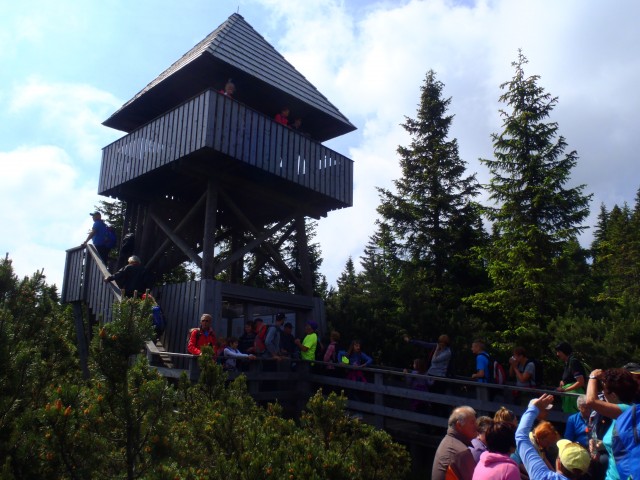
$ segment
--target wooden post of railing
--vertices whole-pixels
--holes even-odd
[[[307,362],[298,362],[296,366],[296,371],[298,376],[297,387],[298,400],[297,403],[297,414],[303,411],[307,403],[311,395],[315,393],[311,391],[311,383],[309,379],[309,375],[311,370],[311,364]]]
[[[194,383],[198,381],[200,375],[199,358],[195,356],[188,360],[189,364],[188,374],[190,381]]]
[[[90,375],[88,367],[88,350],[87,339],[84,327],[84,323],[82,310],[83,310],[81,302],[73,302],[72,306],[78,349],[79,358],[83,376],[84,379],[89,379]]]
[[[382,372],[374,372],[374,384],[376,387],[376,391],[374,394],[374,403],[378,410],[382,410],[384,406],[384,396],[382,392],[384,385],[384,380]],[[384,429],[384,423],[385,425],[384,416],[376,414],[374,418],[374,424],[378,429]]]

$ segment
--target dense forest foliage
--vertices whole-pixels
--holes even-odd
[[[389,435],[345,414],[346,399],[333,394],[325,398],[319,393],[312,397],[298,422],[284,418],[278,405],[258,406],[248,393],[243,375],[231,382],[215,362],[211,348],[202,355],[200,383],[191,384],[184,378],[177,387],[170,384],[148,365],[144,355],[139,355],[146,341],[152,337],[151,306],[148,301],[129,299],[114,305],[114,321],[96,328],[91,346],[90,379],[83,379],[74,345],[75,335],[71,312],[59,304],[56,288],[47,285],[41,272],[20,280],[15,276],[10,258],[0,260],[0,386],[0,479],[85,479],[108,478],[147,479],[327,479],[374,479],[403,478],[411,466],[405,447],[392,442]]]
[[[404,129],[410,134],[411,144],[397,148],[402,176],[394,182],[394,190],[380,189],[379,218],[358,266],[349,258],[335,288],[326,293],[328,321],[345,339],[362,338],[365,348],[379,363],[407,367],[412,357],[426,354],[404,344],[403,335],[433,341],[444,332],[452,338],[457,375],[471,375],[474,363],[469,349],[473,338],[485,338],[493,354],[505,363],[514,345],[526,346],[529,356],[543,360],[547,368],[546,380],[555,384],[561,367],[555,356],[554,345],[563,340],[569,341],[589,366],[614,367],[639,358],[640,320],[640,191],[633,206],[601,207],[590,249],[579,244],[579,235],[586,227],[590,198],[584,185],[570,187],[571,171],[579,160],[550,118],[558,100],[543,89],[538,76],[525,76],[526,58],[520,53],[514,64],[514,77],[502,85],[502,131],[493,134],[494,158],[480,160],[490,170],[490,184],[480,186],[458,155],[458,140],[448,138],[453,116],[447,112],[452,99],[443,97],[444,87],[432,70],[426,74],[416,118],[405,118]],[[488,205],[478,204],[477,197],[485,191]]]

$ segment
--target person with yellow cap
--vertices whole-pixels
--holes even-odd
[[[531,401],[528,408],[522,417],[516,432],[516,441],[517,449],[531,480],[550,480],[577,479],[588,472],[590,461],[590,456],[587,450],[578,444],[565,439],[559,440],[556,444],[558,448],[558,456],[555,463],[555,471],[547,466],[534,447],[529,437],[534,422],[540,412],[551,408],[554,399],[553,395],[545,394]]]

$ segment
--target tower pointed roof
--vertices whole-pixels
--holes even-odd
[[[237,86],[236,99],[259,111],[271,116],[280,111],[283,106],[288,106],[293,117],[300,117],[306,130],[317,140],[323,141],[355,130],[355,126],[299,72],[238,14],[234,13],[227,20],[163,72],[104,122],[106,126],[130,132],[195,95],[208,88],[221,89],[230,77]]]

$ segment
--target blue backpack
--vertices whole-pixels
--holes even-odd
[[[117,237],[115,229],[111,226],[106,226],[106,230],[105,237],[104,246],[110,249],[113,249],[116,245],[117,241]]]
[[[155,331],[159,337],[164,331],[165,327],[165,322],[161,308],[159,305],[154,305],[152,308],[152,324]]]
[[[640,479],[640,461],[637,460],[640,456],[640,414],[636,413],[637,405],[634,404],[617,418],[614,427],[613,434],[612,449],[616,467],[619,473],[621,480],[636,479]]]

